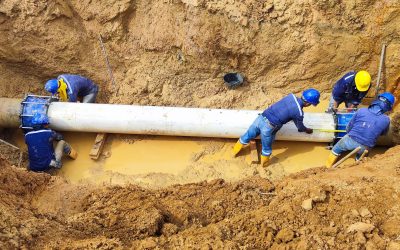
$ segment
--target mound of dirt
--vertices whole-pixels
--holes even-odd
[[[37,219],[30,203],[35,195],[46,188],[46,184],[50,181],[50,176],[46,174],[37,174],[29,172],[25,170],[9,166],[8,162],[1,158],[0,161],[0,242],[0,247],[3,249],[18,248],[29,245],[32,241],[42,233],[41,230],[46,219]],[[53,223],[49,222],[50,226]]]
[[[158,190],[149,190],[135,186],[86,186],[69,184],[56,177],[28,172],[8,166],[2,162],[0,170],[1,214],[0,233],[2,248],[19,247],[35,248],[56,247],[61,249],[76,248],[97,248],[101,249],[120,248],[151,249],[180,248],[240,248],[345,249],[349,248],[372,249],[395,249],[400,232],[400,183],[400,169],[397,165],[400,145],[379,156],[365,160],[364,164],[351,166],[341,169],[314,169],[292,175],[274,183],[256,176],[236,183],[227,183],[222,180],[174,186]]]

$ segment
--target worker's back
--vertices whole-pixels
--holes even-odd
[[[303,108],[303,104],[300,98],[297,98],[294,94],[289,94],[265,110],[262,115],[268,119],[272,124],[280,127],[290,121],[290,120],[302,118],[304,115],[302,108]]]
[[[350,130],[348,134],[352,139],[361,144],[370,147],[374,147],[379,136],[385,133],[388,129],[390,124],[390,120],[388,116],[382,113],[378,112],[373,112],[368,108],[360,108],[356,113],[353,118],[348,125]]]
[[[44,129],[40,130],[36,130],[29,132],[25,136],[25,141],[28,147],[29,161],[29,166],[30,170],[35,171],[44,171],[48,169],[51,161],[54,157],[53,139],[54,137],[53,131],[49,129]]]
[[[98,89],[98,86],[89,79],[86,78],[79,75],[65,74],[58,76],[59,80],[60,78],[64,79],[65,83],[67,84],[69,101],[72,102],[76,102],[78,99],[78,97],[86,96],[87,95]]]
[[[336,82],[333,88],[332,94],[335,101],[340,102],[349,102],[358,105],[360,104],[362,99],[365,97],[368,92],[369,87],[367,91],[361,92],[357,89],[355,81],[356,73],[355,71],[351,71],[347,73],[344,76]]]

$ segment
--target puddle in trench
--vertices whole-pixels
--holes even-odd
[[[225,140],[216,142],[200,140],[193,138],[157,136],[135,141],[134,143],[129,143],[124,140],[113,138],[111,145],[111,157],[94,162],[88,155],[96,134],[77,134],[67,133],[65,137],[79,152],[78,160],[65,159],[63,168],[58,172],[72,182],[87,180],[98,183],[107,182],[115,174],[130,176],[141,179],[146,174],[158,173],[177,176],[186,175],[193,169],[195,177],[191,174],[185,177],[185,182],[194,182],[203,179],[224,178],[228,180],[234,180],[247,177],[241,175],[246,169],[251,167],[249,150],[244,150],[240,157],[232,158],[231,151],[234,144],[234,140]],[[328,143],[285,142],[279,141],[274,144],[273,156],[270,164],[278,164],[283,167],[285,173],[294,173],[310,168],[323,166],[329,153],[326,147]],[[221,148],[209,153],[205,152],[214,143],[223,144]],[[383,152],[387,149],[378,147],[374,149],[372,155]],[[346,160],[345,164],[354,162],[354,158]],[[199,159],[195,160],[197,153],[202,153]]]
[[[146,140],[136,140],[132,143],[115,137],[110,140],[109,145],[103,150],[111,155],[107,158],[101,158],[97,161],[90,159],[89,154],[95,138],[97,134],[85,133],[63,133],[65,138],[79,153],[79,157],[75,160],[65,159],[63,167],[59,173],[74,183],[85,179],[90,179],[95,182],[107,182],[113,172],[123,175],[140,175],[152,173],[157,173],[177,175],[185,169],[191,161],[193,154],[201,150],[201,146],[195,141],[184,138],[154,137],[146,138]]]

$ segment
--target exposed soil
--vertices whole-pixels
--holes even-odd
[[[382,155],[369,159],[362,164],[334,170],[314,169],[292,175],[274,183],[262,178],[255,177],[234,183],[227,183],[221,180],[174,186],[159,190],[149,190],[134,186],[109,186],[99,187],[69,184],[57,177],[29,172],[10,166],[2,159],[0,170],[0,218],[0,243],[2,248],[40,248],[49,247],[62,249],[89,248],[109,249],[115,248],[156,249],[183,248],[224,248],[237,249],[241,248],[306,249],[398,249],[400,232],[400,168],[397,163],[400,145]],[[311,207],[305,206],[309,200]]]
[[[121,0],[41,1],[4,0],[0,6],[0,96],[21,97],[27,92],[42,93],[44,81],[62,72],[79,73],[91,78],[101,86],[100,102],[107,102],[150,105],[239,108],[262,108],[289,92],[299,92],[310,85],[322,91],[329,92],[333,83],[348,70],[367,69],[376,78],[382,42],[388,44],[383,83],[392,89],[397,89],[400,67],[397,61],[400,52],[400,17],[399,2],[390,0],[302,1],[260,1],[256,0],[238,1],[173,0],[165,1]],[[246,76],[245,86],[236,90],[228,90],[224,85],[222,79],[223,74],[230,71],[240,71]],[[111,86],[99,44],[98,34],[103,36],[117,84],[115,89]]]
[[[0,0],[0,97],[22,97],[27,93],[44,94],[43,85],[46,80],[64,72],[86,75],[101,86],[99,102],[131,104],[218,108],[261,109],[290,92],[298,93],[311,86],[322,91],[326,100],[334,82],[348,70],[367,69],[376,80],[381,44],[386,43],[387,47],[382,89],[390,90],[398,95],[400,79],[400,2],[389,0],[308,0],[304,1],[284,0],[209,1],[199,0],[96,0],[36,1]],[[155,190],[132,185],[112,185],[72,184],[59,177],[41,173],[34,173],[15,167],[20,162],[19,152],[3,145],[0,150],[0,249],[85,249],[89,248],[108,249],[332,249],[400,249],[400,145],[382,155],[365,159],[362,164],[331,170],[318,168],[271,180],[263,178],[257,173],[252,177],[231,183],[220,179],[204,182],[172,186]],[[242,72],[246,78],[244,86],[233,90],[227,89],[221,79],[225,72]],[[117,85],[111,86],[98,40],[102,33]],[[395,140],[400,141],[398,113],[392,117]],[[221,142],[210,146],[210,150],[219,150]],[[12,138],[5,129],[1,138]],[[25,154],[21,166],[27,166]]]

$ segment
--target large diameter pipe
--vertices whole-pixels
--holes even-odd
[[[190,108],[168,107],[100,104],[52,102],[49,106],[48,111],[48,115],[51,123],[50,127],[56,130],[63,131],[90,132],[160,135],[186,136],[203,137],[237,138],[243,134],[253,122],[260,112],[252,110],[203,109],[199,108]],[[334,140],[334,133],[319,132],[315,131],[311,136],[305,133],[299,133],[293,122],[289,122],[278,132],[276,140],[330,142]],[[335,129],[334,119],[332,115],[323,113],[305,113],[304,123],[307,127],[331,130]],[[0,112],[6,116],[11,118],[7,124],[13,127],[19,126],[18,119],[19,102],[9,102],[9,107],[1,109],[4,106],[0,106]],[[2,121],[0,118],[0,126],[3,126]],[[0,98],[0,102],[5,101]]]
[[[162,135],[189,136],[230,138],[236,138],[243,134],[257,116],[260,111],[240,110],[208,109],[188,108],[142,106],[97,104],[65,103],[52,102],[49,106],[48,113],[51,123],[51,128],[62,131],[93,132],[139,134]],[[21,99],[0,98],[0,128],[16,128],[20,126]],[[331,133],[314,131],[312,135],[297,132],[297,128],[290,122],[282,127],[277,136],[276,140],[332,142],[335,134]],[[332,115],[323,113],[305,113],[304,123],[307,127],[329,130],[336,129]],[[379,138],[378,145],[392,145],[392,129],[388,134]]]
[[[0,128],[8,128],[17,127],[20,125],[20,121],[19,117],[21,106],[21,100],[17,99],[9,98],[0,98]]]
[[[134,134],[165,135],[203,137],[237,138],[245,132],[258,115],[260,111],[244,110],[210,109],[192,108],[167,107],[99,104],[65,103],[57,102],[51,104],[48,110],[48,115],[50,119],[52,128],[62,131],[77,131]],[[277,134],[277,140],[308,141],[329,142],[333,140],[333,134],[329,133],[317,132],[311,135],[300,133],[292,122],[285,125]],[[322,113],[307,113],[305,116],[305,125],[309,127],[328,129],[334,129],[335,125],[332,115]]]

